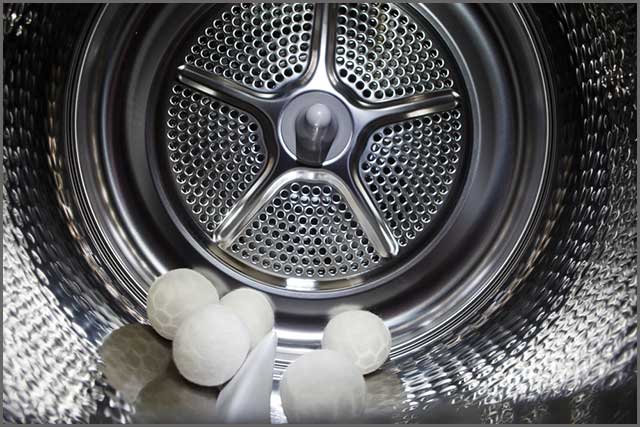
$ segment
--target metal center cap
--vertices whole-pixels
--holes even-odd
[[[352,138],[353,130],[353,124],[350,112],[347,108],[337,97],[324,92],[315,91],[304,93],[293,99],[283,110],[280,116],[278,130],[281,143],[286,153],[300,163],[308,166],[321,167],[329,164],[338,159],[347,152]]]
[[[305,118],[306,124],[316,129],[323,129],[328,127],[335,121],[332,117],[331,111],[327,105],[319,103],[311,106],[305,113]]]

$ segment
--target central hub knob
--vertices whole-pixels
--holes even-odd
[[[301,111],[296,120],[295,126],[296,138],[296,156],[299,161],[310,166],[320,167],[325,160],[338,131],[338,125],[337,121],[333,119],[330,108],[320,102],[312,105],[305,111]]]
[[[324,92],[315,91],[301,94],[286,105],[281,114],[279,122],[279,137],[286,152],[298,162],[304,165],[314,167],[321,167],[335,161],[348,151],[348,147],[351,141],[353,130],[351,115],[346,106],[336,97]]]
[[[314,128],[326,128],[330,125],[332,121],[331,110],[324,104],[318,103],[314,104],[306,110],[305,116],[307,123]]]

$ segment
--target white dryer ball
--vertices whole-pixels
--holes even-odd
[[[211,282],[198,272],[188,269],[175,269],[164,274],[154,281],[149,291],[147,305],[147,315],[150,322],[155,331],[165,338],[170,340],[174,338],[177,329],[186,317],[205,305],[218,302],[219,298],[217,290]]]
[[[218,386],[231,379],[242,365],[250,349],[250,335],[248,329],[242,321],[230,308],[217,304],[211,304],[202,308],[186,318],[178,329],[176,333],[173,345],[173,356],[175,364],[181,374],[190,381],[196,384],[204,386]]]
[[[331,319],[325,328],[322,343],[323,348],[337,351],[345,355],[356,364],[363,374],[367,374],[379,369],[389,356],[391,344],[391,336],[389,330],[381,319],[371,312],[361,310],[345,311]]]
[[[355,421],[363,414],[365,408],[366,394],[366,387],[364,379],[358,368],[346,356],[331,350],[316,350],[303,355],[293,362],[285,371],[280,384],[280,391],[283,409],[289,423],[329,423]]]
[[[241,288],[230,292],[221,299],[221,304],[231,309],[238,315],[248,328],[251,336],[251,348],[255,347],[259,341],[273,329],[274,323],[274,314],[272,306],[268,298],[262,292],[247,288]]]

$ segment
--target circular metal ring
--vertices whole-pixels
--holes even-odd
[[[345,6],[305,6],[285,25],[292,30],[268,28],[256,18],[252,38],[268,31],[273,42],[274,65],[287,56],[277,40],[295,38],[296,61],[291,71],[266,75],[272,65],[251,59],[243,45],[254,43],[233,28],[235,13],[245,13],[240,6],[201,6],[187,7],[105,7],[86,45],[76,81],[71,122],[75,137],[69,147],[77,196],[86,213],[87,226],[113,263],[114,274],[130,287],[133,298],[143,303],[148,284],[157,273],[180,265],[198,268],[231,288],[247,284],[271,293],[277,308],[282,349],[315,346],[327,317],[346,306],[374,309],[389,324],[394,336],[394,355],[406,352],[464,318],[478,302],[510,277],[511,268],[527,248],[545,199],[546,179],[554,165],[551,113],[553,107],[542,58],[520,8],[509,6],[487,8],[469,5],[384,5],[369,15],[395,17],[383,37],[395,38],[400,53],[414,46],[404,57],[375,47],[359,53],[357,42],[373,23],[360,22],[360,13]],[[302,167],[283,154],[277,138],[277,118],[287,100],[307,90],[328,90],[351,109],[355,130],[352,148],[343,160],[319,169]],[[330,207],[342,216],[330,242],[300,231],[300,218],[319,229]],[[280,227],[291,219],[297,223],[287,240],[299,239],[289,252]],[[270,12],[253,8],[248,11],[265,18]],[[100,62],[105,51],[118,60]],[[235,60],[222,54],[233,48]],[[125,29],[112,37],[114,25]],[[335,245],[335,237],[352,237]],[[416,61],[424,51],[429,61]]]

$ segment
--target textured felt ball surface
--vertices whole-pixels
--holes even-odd
[[[340,352],[353,361],[365,375],[378,369],[386,360],[390,354],[391,338],[389,330],[381,319],[371,312],[361,310],[345,311],[331,319],[324,331],[322,342],[322,347]]]
[[[181,374],[190,381],[196,384],[206,386],[217,386],[223,384],[234,376],[244,361],[250,349],[250,335],[248,329],[239,317],[229,308],[219,304],[210,304],[198,310],[183,321],[176,333],[173,345],[173,356],[175,364]]]
[[[289,423],[322,423],[345,422],[357,420],[364,412],[366,397],[366,387],[364,379],[360,371],[346,356],[331,350],[316,350],[305,354],[296,359],[286,370],[280,384],[280,392],[284,411]]]
[[[267,297],[262,293],[253,289],[241,288],[230,292],[221,299],[221,304],[231,309],[238,315],[248,328],[251,336],[251,347],[253,348],[268,333],[273,329],[274,323],[274,314],[272,306]]]
[[[175,269],[164,274],[154,281],[149,291],[147,305],[147,315],[150,322],[155,331],[165,338],[172,340],[178,327],[187,316],[205,305],[218,302],[219,300],[218,292],[211,282],[198,272],[188,269]]]

